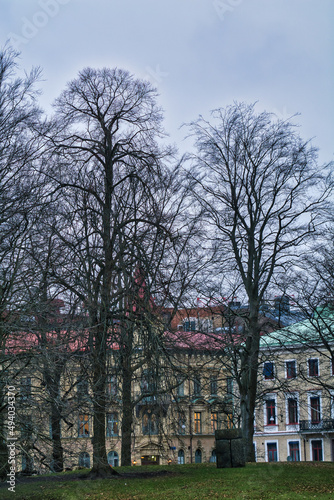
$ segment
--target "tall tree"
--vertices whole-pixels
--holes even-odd
[[[40,187],[39,178],[34,167],[39,154],[40,142],[36,129],[41,117],[41,113],[36,103],[37,92],[36,86],[39,76],[39,70],[33,70],[23,77],[19,77],[19,69],[17,65],[17,53],[6,45],[0,52],[0,347],[3,354],[9,333],[19,327],[17,320],[26,307],[26,292],[23,282],[30,272],[25,263],[26,253],[26,239],[38,213],[37,207],[40,202]],[[0,378],[1,378],[0,401],[0,449],[3,445],[3,413],[6,407],[5,387],[6,363],[1,363]]]
[[[144,265],[145,272],[151,266],[151,277],[154,262],[158,261],[168,240],[173,245],[172,220],[161,205],[166,198],[166,183],[170,182],[171,176],[164,164],[172,156],[172,150],[161,146],[160,140],[163,136],[161,111],[156,104],[156,93],[149,83],[137,80],[127,72],[116,69],[93,70],[88,68],[82,71],[77,79],[70,82],[56,102],[57,133],[50,135],[50,146],[53,152],[52,165],[47,174],[56,191],[61,191],[63,199],[59,217],[66,222],[66,230],[61,229],[59,236],[70,257],[67,264],[63,267],[59,282],[75,293],[81,301],[89,317],[91,372],[93,399],[93,474],[112,474],[112,469],[108,466],[105,447],[106,387],[108,360],[108,351],[112,342],[121,340],[122,349],[126,350],[126,340],[133,336],[134,328],[128,324],[138,324],[134,317],[133,288],[135,272]],[[116,321],[122,321],[122,327],[131,336],[119,337],[119,331],[114,326]],[[122,365],[123,373],[130,361],[129,356]],[[129,376],[126,380],[129,393]],[[131,353],[133,348],[131,341],[129,347]]]
[[[219,109],[213,112],[214,124],[201,118],[191,124],[191,131],[196,140],[197,154],[192,155],[193,166],[189,173],[189,178],[193,185],[193,193],[198,206],[204,210],[208,228],[208,237],[212,242],[216,264],[215,275],[219,274],[226,287],[233,281],[237,293],[248,301],[247,317],[243,312],[245,324],[243,343],[238,342],[239,362],[238,384],[243,435],[247,442],[247,460],[254,460],[253,440],[254,412],[256,398],[260,329],[260,305],[275,278],[297,264],[300,256],[307,251],[307,243],[317,232],[317,210],[324,201],[328,193],[323,183],[323,171],[317,164],[316,150],[309,143],[302,140],[291,123],[287,121],[277,120],[267,112],[256,114],[254,106],[236,103],[225,109]]]

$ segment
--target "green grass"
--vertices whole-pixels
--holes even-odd
[[[190,499],[194,500],[219,499],[301,499],[318,498],[332,500],[334,496],[334,463],[292,463],[270,464],[265,463],[249,464],[244,468],[228,469],[218,469],[212,464],[173,466],[162,466],[129,468],[121,467],[117,469],[120,473],[131,472],[167,470],[173,474],[158,477],[142,478],[122,478],[107,480],[87,480],[69,479],[72,475],[68,473],[60,475],[65,481],[39,481],[32,484],[17,484],[15,494],[7,491],[2,485],[0,489],[0,498],[4,500],[10,499],[21,500],[83,500],[87,499],[96,500],[141,500],[148,499],[153,500]]]

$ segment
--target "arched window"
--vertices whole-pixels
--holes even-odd
[[[202,463],[202,453],[200,449],[197,449],[195,453],[195,463]]]
[[[91,468],[90,467],[90,455],[86,452],[81,452],[79,455],[79,467]]]
[[[216,455],[216,451],[217,450],[213,449],[211,454],[210,461],[212,463],[216,463],[217,459]]]
[[[113,467],[117,467],[119,464],[119,457],[117,452],[115,451],[110,451],[108,454],[107,461],[108,459],[108,464],[112,466]]]
[[[154,435],[158,434],[158,418],[156,414],[149,412],[151,411],[147,411],[143,414],[142,421],[142,431],[144,435]]]
[[[181,465],[185,463],[185,459],[184,450],[182,449],[180,449],[178,453],[178,464],[180,464]]]

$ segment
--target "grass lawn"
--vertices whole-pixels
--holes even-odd
[[[120,473],[127,474],[127,477],[115,478],[108,480],[99,480],[73,479],[73,473],[67,473],[48,476],[48,479],[41,480],[35,479],[21,484],[18,477],[15,493],[9,492],[2,483],[0,490],[0,498],[4,500],[10,499],[41,500],[83,500],[88,499],[95,500],[141,500],[148,499],[152,500],[187,499],[197,500],[216,499],[306,499],[311,498],[334,499],[334,463],[299,463],[284,463],[270,464],[266,463],[248,464],[245,468],[225,469],[217,469],[214,464],[200,464],[196,465],[140,467],[132,468],[121,467],[117,469]],[[129,477],[129,472],[156,472],[161,471],[162,475],[149,477]],[[86,471],[82,471],[83,478]]]

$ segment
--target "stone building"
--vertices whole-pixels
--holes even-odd
[[[334,365],[333,361],[334,345],[334,318],[332,308],[317,309],[312,319],[302,321],[261,338],[261,363],[259,372],[258,403],[256,414],[254,439],[257,461],[334,461]]]

